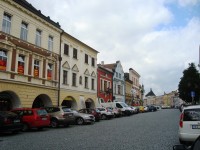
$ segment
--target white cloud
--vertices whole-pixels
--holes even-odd
[[[159,95],[176,89],[178,85],[182,72],[185,68],[185,64],[192,62],[198,63],[198,52],[200,41],[200,18],[187,18],[187,24],[181,27],[173,26],[173,21],[176,19],[175,16],[166,5],[166,4],[175,2],[177,0],[123,0],[125,1],[117,0],[59,0],[59,2],[46,0],[41,1],[37,0],[29,0],[37,9],[41,9],[44,14],[51,17],[55,22],[59,22],[64,30],[95,49],[100,52],[98,55],[98,64],[102,61],[106,63],[113,63],[120,59],[126,73],[130,67],[135,69],[141,76],[141,83],[144,84],[147,93],[151,87],[155,94]],[[193,5],[200,1],[198,0],[178,0],[179,4],[182,6]]]

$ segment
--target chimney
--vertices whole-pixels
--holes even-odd
[[[104,65],[104,61],[101,61],[101,65]]]

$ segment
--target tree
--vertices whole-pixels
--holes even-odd
[[[199,102],[200,92],[200,75],[194,63],[190,63],[188,68],[183,71],[183,78],[182,76],[178,86],[179,93],[179,97],[184,101],[188,103],[190,103],[197,104],[195,103]]]

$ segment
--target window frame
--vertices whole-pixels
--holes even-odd
[[[48,40],[48,49],[49,51],[53,51],[53,36],[49,35]]]
[[[6,50],[0,49],[0,70],[2,71],[6,71],[7,66],[8,54],[7,55],[8,52]]]
[[[20,38],[21,39],[25,41],[27,41],[28,33],[28,23],[27,23],[23,21],[22,21],[21,25]]]
[[[2,31],[8,34],[10,34],[11,28],[11,20],[12,16],[9,14],[5,12],[4,12],[3,16],[2,27]]]
[[[67,70],[63,70],[63,84],[66,85],[68,84],[68,79],[67,81],[68,77],[68,71]]]
[[[64,44],[64,53],[65,55],[69,55],[69,45],[68,44]]]
[[[35,45],[40,46],[41,46],[42,32],[40,29],[36,29],[36,36],[35,41]]]

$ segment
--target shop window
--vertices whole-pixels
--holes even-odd
[[[39,77],[39,76],[40,70],[39,72],[40,68],[40,61],[38,60],[34,60],[34,77]]]
[[[6,71],[7,61],[7,51],[3,50],[0,50],[0,70]]]
[[[24,74],[25,64],[25,56],[23,55],[19,55],[18,58],[18,73],[20,74]]]
[[[52,64],[48,63],[47,70],[47,78],[48,80],[52,80],[52,76],[53,66]]]

